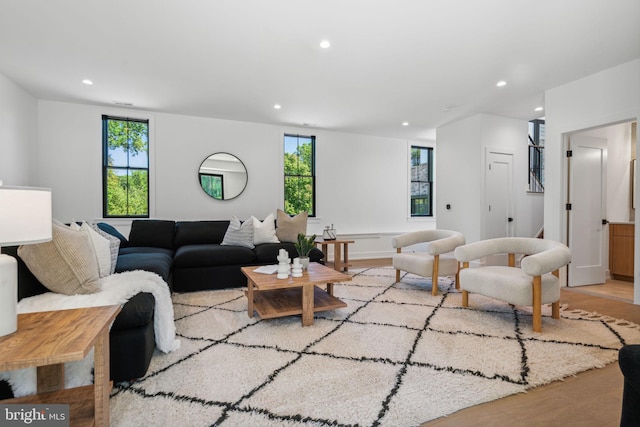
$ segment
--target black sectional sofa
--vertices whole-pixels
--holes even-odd
[[[246,247],[221,245],[230,222],[226,220],[198,221],[136,220],[132,224],[129,239],[126,239],[111,227],[105,224],[97,224],[105,231],[115,235],[121,239],[121,247],[115,272],[130,270],[132,265],[138,264],[144,257],[148,265],[145,269],[155,272],[152,268],[161,269],[163,273],[169,268],[169,284],[174,292],[185,292],[246,286],[246,279],[239,269],[243,266],[252,265],[267,265],[276,263],[279,250],[284,247],[292,258],[297,256],[294,244],[285,242],[260,244],[251,249]],[[315,248],[310,252],[310,261],[315,262],[322,262],[324,255],[319,249]],[[172,263],[167,265],[167,257],[172,257]],[[152,265],[150,254],[157,265]]]
[[[286,249],[292,258],[296,256],[294,243],[273,243],[261,244],[252,249],[238,246],[220,245],[231,221],[182,221],[158,220],[134,220],[128,239],[107,223],[97,223],[102,230],[119,238],[121,242],[116,265],[116,273],[135,270],[155,272],[163,278],[173,292],[184,292],[246,286],[246,279],[239,269],[243,266],[252,265],[265,265],[277,263],[278,252],[282,248]],[[110,376],[113,381],[128,381],[145,375],[155,348],[154,317],[155,299],[151,293],[139,293],[129,300],[118,315],[110,331]],[[18,261],[19,300],[48,291],[29,270],[27,266],[17,255],[17,247],[3,247],[2,252],[16,257]],[[0,381],[0,400],[13,396],[7,383]],[[322,262],[323,253],[316,248],[310,254],[311,261]]]

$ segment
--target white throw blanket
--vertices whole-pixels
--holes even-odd
[[[76,295],[69,296],[50,292],[23,299],[18,304],[18,313],[23,313],[109,305],[124,304],[132,297],[141,292],[151,293],[155,298],[154,326],[156,345],[158,349],[165,353],[171,352],[180,348],[180,342],[175,335],[174,313],[169,288],[162,278],[157,274],[145,271],[129,271],[108,276],[100,279],[102,290],[96,294]],[[0,378],[8,381],[11,385],[14,395],[18,397],[29,395],[36,393],[36,368],[27,368],[13,371],[0,372]],[[92,384],[93,349],[84,360],[65,364],[65,387],[69,388]]]

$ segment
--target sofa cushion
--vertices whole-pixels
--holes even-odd
[[[292,217],[278,208],[277,215],[277,223],[276,234],[280,242],[290,242],[294,243],[297,242],[298,233],[306,235],[308,215],[306,211]]]
[[[187,245],[206,244],[219,244],[222,242],[230,222],[227,220],[220,220],[218,221],[180,221],[176,222],[175,233],[175,239],[174,243],[176,248]]]
[[[18,247],[18,254],[23,260],[29,269],[40,282],[51,291],[68,295],[93,293],[99,291],[100,287],[98,280],[98,267],[95,255],[87,234],[54,222],[52,226],[52,240],[48,242],[22,246]]]
[[[43,286],[28,268],[22,259],[17,255],[18,246],[8,246],[0,248],[1,253],[13,256],[18,261],[18,300],[29,297],[41,294],[50,291],[44,286]]]
[[[154,247],[128,247],[124,248],[120,248],[119,255],[138,254],[164,254],[172,258],[174,254],[173,250],[166,249]]]
[[[145,325],[153,321],[153,317],[155,308],[155,298],[151,293],[141,292],[130,298],[123,306],[121,311],[116,318],[110,330],[114,331],[133,328]]]
[[[191,245],[183,246],[177,249],[174,259],[174,268],[180,268],[233,265],[248,265],[256,261],[256,256],[253,250],[240,246],[227,246],[212,244],[206,245]]]
[[[221,245],[238,246],[246,247],[251,249],[254,247],[253,238],[253,220],[251,217],[242,223],[236,216],[232,216],[229,226],[222,241]]]
[[[128,241],[116,228],[109,224],[103,222],[99,222],[95,224],[95,225],[102,230],[107,233],[119,239],[120,241],[120,247],[127,247],[128,245]]]
[[[174,246],[175,221],[167,220],[133,220],[129,237],[129,246],[134,246],[155,247],[173,250]]]
[[[170,283],[170,276],[172,265],[172,257],[164,253],[130,253],[128,254],[121,254],[118,258],[116,269],[116,273],[127,271],[142,270],[155,273],[162,277],[165,282]]]

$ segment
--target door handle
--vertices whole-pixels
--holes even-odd
[[[602,225],[605,225],[609,223],[610,222],[606,219],[602,219]]]
[[[508,222],[512,222],[515,220],[511,217],[509,217],[508,220]]]

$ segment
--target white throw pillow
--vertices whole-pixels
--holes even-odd
[[[276,230],[275,225],[274,216],[271,212],[262,222],[252,216],[254,231],[253,241],[255,245],[266,243],[280,243],[280,242],[276,235]]]
[[[80,227],[80,231],[81,231],[88,235],[89,239],[94,250],[96,259],[98,266],[100,278],[108,276],[111,272],[111,255],[110,242],[105,238],[99,234],[87,223],[84,221]]]
[[[99,228],[97,224],[92,224],[91,227],[99,234],[108,240],[110,244],[111,260],[111,265],[110,274],[114,274],[117,264],[117,258],[119,253],[119,249],[121,242],[119,238],[108,233]]]
[[[229,226],[222,241],[221,245],[228,245],[241,246],[253,249],[254,248],[253,237],[254,228],[252,218],[250,218],[243,223],[235,216],[232,216]]]

